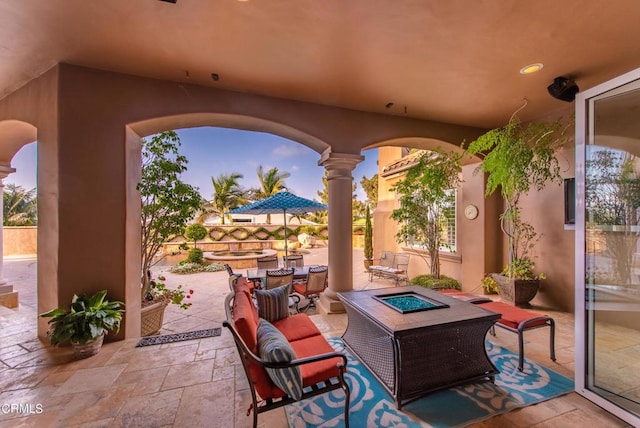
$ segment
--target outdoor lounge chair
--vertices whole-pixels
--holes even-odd
[[[258,426],[258,414],[324,393],[341,389],[344,393],[344,427],[349,428],[350,389],[344,378],[348,361],[346,355],[334,350],[311,320],[307,314],[297,314],[274,322],[273,326],[279,330],[294,350],[297,358],[287,362],[274,362],[267,357],[258,355],[259,341],[257,331],[260,322],[244,278],[240,278],[238,286],[225,300],[226,320],[222,323],[232,334],[250,388],[252,403],[247,411],[247,417],[253,410],[253,428]],[[302,396],[297,400],[277,386],[269,375],[266,369],[279,369],[290,370],[295,367],[299,368],[302,379]]]
[[[388,251],[383,251],[379,260],[378,258],[378,263],[369,267],[369,281],[372,281],[374,277],[381,277],[394,279],[397,287],[401,281],[405,283],[408,279],[408,267],[410,258],[409,254],[399,253],[395,253]]]

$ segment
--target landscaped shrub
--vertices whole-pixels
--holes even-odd
[[[426,288],[435,289],[454,289],[461,290],[461,285],[458,280],[442,275],[441,274],[439,279],[435,278],[428,274],[424,274],[415,277],[410,280],[410,284],[419,285]]]
[[[198,263],[192,263],[187,261],[183,261],[174,266],[170,270],[170,272],[178,274],[187,274],[203,272],[214,272],[226,270],[225,269],[224,265],[219,263],[204,264]]]
[[[300,227],[299,226],[297,234],[300,234],[304,233],[310,236],[318,236],[318,232],[317,228],[311,225],[305,225]]]
[[[197,263],[202,264],[203,262],[203,252],[201,249],[195,248],[191,248],[188,253],[187,262],[193,263]]]
[[[207,235],[207,231],[206,227],[199,223],[195,223],[190,225],[185,228],[184,237],[190,240],[194,241],[194,247],[196,247],[197,241],[204,239]]]

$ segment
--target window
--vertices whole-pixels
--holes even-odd
[[[440,208],[444,218],[443,219],[440,226],[441,230],[440,243],[441,241],[440,251],[455,253],[456,249],[456,224],[457,191],[451,189],[448,193],[448,199],[445,204]],[[423,249],[425,246],[420,242],[424,242],[417,236],[410,236],[406,242],[408,246]],[[396,207],[399,203],[399,198],[396,193]]]
[[[454,252],[456,251],[456,206],[457,194],[455,190],[450,190],[449,193],[450,198],[442,209],[445,220],[443,227],[443,232],[441,240],[442,244],[440,250]]]

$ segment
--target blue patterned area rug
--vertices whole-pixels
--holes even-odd
[[[330,338],[330,343],[337,350],[346,352],[348,356],[348,368],[346,379],[351,390],[350,425],[356,427],[451,427],[462,426],[489,418],[571,392],[574,388],[573,381],[529,360],[525,360],[524,373],[517,370],[518,356],[512,352],[486,341],[487,353],[500,372],[496,377],[495,383],[485,382],[466,385],[433,393],[408,404],[398,411],[392,399],[364,365],[347,351],[339,338]],[[344,392],[338,390],[285,406],[290,428],[319,427],[339,427],[344,425]]]

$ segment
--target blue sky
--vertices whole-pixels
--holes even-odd
[[[301,144],[271,134],[212,127],[202,127],[177,130],[182,144],[181,151],[189,160],[188,169],[182,176],[182,180],[199,188],[203,197],[211,199],[213,191],[210,177],[236,172],[245,176],[239,181],[244,188],[257,187],[258,183],[256,172],[260,164],[267,170],[274,166],[291,174],[286,183],[293,193],[310,199],[317,198],[317,191],[322,188],[322,176],[325,169],[317,165],[319,154]],[[17,171],[6,178],[4,183],[14,183],[30,189],[36,186],[36,143],[23,147],[12,160],[12,165]],[[360,184],[361,176],[372,177],[377,171],[377,149],[364,151],[365,160],[359,164],[353,172],[354,180],[357,184],[358,199],[365,200],[365,195]]]

